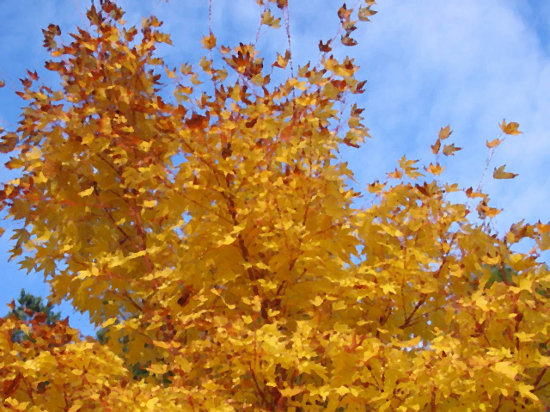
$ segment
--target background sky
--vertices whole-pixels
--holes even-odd
[[[342,150],[342,159],[349,162],[360,188],[392,171],[403,154],[412,159],[429,159],[429,145],[435,141],[440,127],[450,125],[453,131],[452,140],[463,149],[451,159],[443,159],[446,179],[476,188],[480,181],[488,152],[484,142],[500,136],[498,124],[504,119],[519,122],[522,135],[509,137],[498,149],[482,185],[483,190],[491,194],[492,205],[505,210],[494,221],[494,229],[504,231],[514,222],[524,219],[529,222],[550,220],[550,51],[550,0],[380,0],[371,23],[361,25],[355,36],[360,46],[338,50],[354,57],[360,68],[358,78],[368,80],[367,91],[359,101],[365,108],[365,122],[372,136],[360,150]],[[0,0],[0,8],[3,17],[0,29],[0,76],[7,84],[0,92],[0,125],[8,130],[16,128],[22,101],[13,93],[21,87],[18,78],[24,77],[26,69],[37,70],[42,80],[56,82],[43,65],[49,57],[42,47],[42,29],[50,23],[59,24],[65,37],[78,26],[86,28],[85,10],[91,3],[87,0]],[[140,24],[142,17],[153,13],[165,22],[163,29],[172,35],[174,46],[161,48],[159,52],[169,64],[179,67],[182,62],[196,63],[201,56],[200,39],[208,30],[206,0],[134,1],[122,1],[128,23]],[[338,27],[336,12],[340,2],[331,0],[290,0],[292,49],[295,65],[318,59],[317,41],[332,38]],[[253,0],[213,0],[212,27],[223,45],[254,41],[258,23],[259,9]],[[0,317],[8,311],[6,304],[18,296],[21,289],[46,297],[49,292],[40,275],[19,271],[16,262],[8,263],[9,231],[13,224],[5,221],[6,234],[0,240]],[[262,33],[259,49],[267,55],[286,49],[286,38],[282,30]],[[85,316],[73,313],[69,304],[60,307],[64,316],[70,315],[70,323],[87,334],[94,333]],[[507,170],[520,174],[514,180],[492,180],[492,169],[505,163]],[[1,167],[0,178],[5,181],[11,175]],[[7,159],[4,155],[0,160],[2,165]],[[541,257],[548,262],[550,255]]]

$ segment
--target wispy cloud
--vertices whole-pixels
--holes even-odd
[[[497,124],[503,117],[520,122],[524,135],[510,138],[498,149],[493,166],[507,162],[509,169],[520,174],[515,180],[506,182],[493,182],[489,175],[484,186],[499,207],[505,207],[505,211],[496,221],[500,229],[523,217],[533,220],[550,218],[550,208],[535,199],[550,198],[550,186],[544,169],[550,158],[550,141],[547,130],[547,118],[550,111],[550,56],[541,46],[540,31],[535,30],[525,18],[513,8],[511,2],[462,0],[409,2],[391,0],[380,3],[380,12],[360,41],[364,50],[359,59],[370,86],[366,101],[368,122],[375,138],[373,144],[367,144],[354,158],[357,166],[374,156],[384,158],[374,162],[381,167],[392,164],[403,152],[412,157],[425,157],[430,143],[434,142],[438,128],[449,123],[454,130],[453,139],[465,149],[448,162],[449,176],[464,184],[476,185],[479,180],[487,153],[484,142],[497,136],[500,131]],[[383,170],[363,174],[368,180]]]

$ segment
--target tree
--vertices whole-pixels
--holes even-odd
[[[52,303],[43,304],[41,297],[26,293],[24,289],[22,289],[16,305],[14,300],[10,305],[11,311],[7,316],[13,316],[26,323],[32,323],[31,320],[39,321],[48,325],[52,325],[60,319],[61,314],[58,312],[54,312]],[[22,330],[15,331],[12,335],[12,340],[20,341],[26,337]]]
[[[18,343],[5,340],[6,333],[24,326],[16,319],[1,320],[0,346],[4,362],[0,374],[5,409],[118,410],[129,407],[146,410],[542,410],[549,405],[549,269],[536,259],[550,244],[550,224],[518,222],[503,236],[492,233],[487,222],[498,213],[483,192],[440,181],[440,155],[451,156],[458,148],[448,141],[451,127],[442,128],[431,150],[437,157],[424,166],[403,156],[396,170],[367,188],[377,199],[370,207],[361,209],[354,202],[360,195],[348,186],[353,173],[336,156],[340,145],[357,147],[368,134],[357,105],[340,105],[363,92],[364,83],[354,78],[357,68],[350,57],[340,59],[330,54],[339,39],[344,46],[353,46],[355,25],[372,17],[374,1],[366,0],[360,8],[339,7],[340,35],[320,44],[321,62],[294,68],[290,50],[283,51],[269,67],[252,43],[221,47],[212,31],[201,41],[207,52],[196,68],[184,63],[177,73],[154,53],[158,43],[172,43],[155,16],[144,20],[140,31],[123,23],[123,12],[115,2],[105,0],[87,12],[92,30],[79,29],[70,43],[59,42],[60,28],[52,24],[44,31],[45,45],[52,55],[45,67],[61,76],[58,89],[38,84],[38,73],[30,72],[19,95],[28,102],[18,129],[3,135],[2,151],[12,154],[6,166],[20,171],[20,177],[4,184],[0,199],[10,218],[19,223],[11,256],[20,258],[22,269],[41,271],[50,285],[54,303],[66,298],[106,331],[102,345],[90,338],[81,342],[77,332],[61,321],[43,328],[39,340]],[[260,1],[262,25],[277,28],[288,16],[287,0]],[[513,246],[522,239],[534,244],[531,253],[519,253]],[[504,135],[520,134],[517,123],[502,121]],[[518,274],[495,282],[495,266]],[[280,84],[271,80],[269,70],[278,70],[287,75]],[[503,167],[495,170],[494,178],[513,178]],[[449,197],[453,191],[464,194],[464,204]],[[160,89],[173,84],[173,99]],[[492,151],[503,139],[486,142]],[[481,220],[468,216],[475,207]]]
[[[39,313],[44,314],[44,322],[50,325],[60,320],[61,312],[54,312],[53,305],[49,302],[44,304],[41,297],[30,294],[26,292],[22,289],[16,305],[14,300],[10,305],[11,311],[9,315],[15,316],[17,318],[24,321],[28,321],[34,314]]]

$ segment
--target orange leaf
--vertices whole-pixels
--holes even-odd
[[[202,42],[203,48],[208,49],[213,49],[216,45],[216,38],[213,33],[209,33],[211,34],[208,36],[204,36],[202,40]]]
[[[449,125],[448,125],[445,127],[440,129],[439,136],[440,139],[442,140],[446,139],[452,134],[452,130],[451,130]]]
[[[346,46],[354,46],[358,44],[358,42],[354,39],[349,36],[350,35],[346,35],[341,37],[341,43]]]
[[[441,174],[444,169],[440,164],[435,164],[435,165],[431,163],[429,166],[430,167],[425,168],[425,170],[435,175],[437,175]]]
[[[444,155],[449,156],[454,155],[455,152],[461,150],[461,148],[459,147],[457,147],[453,144],[449,144],[451,145],[446,145],[443,147],[443,151]]]
[[[431,145],[431,149],[433,154],[438,154],[441,146],[441,140],[439,139],[438,138],[434,145]]]
[[[465,194],[470,198],[482,198],[486,197],[486,195],[482,193],[473,191],[472,186],[465,191]]]
[[[504,139],[499,139],[497,138],[491,141],[486,141],[486,146],[489,148],[493,148],[499,145]]]
[[[400,170],[397,169],[392,172],[388,173],[387,174],[389,178],[400,179],[402,178],[403,174],[401,170]]]
[[[506,123],[505,119],[503,119],[502,123],[499,125],[501,129],[505,134],[512,135],[517,135],[522,133],[522,132],[518,130],[519,124],[515,122]]]

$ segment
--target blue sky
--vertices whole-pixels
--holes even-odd
[[[477,186],[483,171],[487,154],[485,143],[501,134],[497,124],[504,118],[519,122],[523,135],[508,138],[498,149],[482,186],[491,196],[494,205],[505,210],[496,219],[494,225],[497,230],[505,230],[514,222],[524,218],[530,222],[550,220],[550,135],[550,2],[545,0],[381,0],[372,22],[359,28],[356,37],[360,46],[340,50],[354,56],[360,66],[359,77],[368,80],[366,93],[361,99],[367,124],[373,137],[359,150],[342,150],[342,159],[350,162],[360,188],[391,171],[403,154],[412,159],[429,159],[429,145],[434,142],[440,127],[451,124],[455,144],[463,148],[455,157],[446,161],[446,178],[466,186]],[[1,2],[3,23],[0,27],[0,78],[6,81],[6,87],[0,90],[0,125],[8,130],[16,127],[22,101],[14,94],[26,69],[37,70],[47,81],[52,79],[42,67],[48,57],[43,48],[41,29],[52,23],[58,23],[65,35],[77,26],[86,26],[85,13],[89,0],[21,0]],[[208,32],[206,0],[136,1],[122,1],[129,22],[136,23],[152,12],[165,22],[164,29],[172,35],[174,46],[162,48],[159,52],[171,64],[178,67],[184,60],[194,64],[200,56],[200,37]],[[340,2],[325,0],[291,1],[291,25],[293,54],[297,65],[318,58],[317,42],[332,37],[337,29],[336,10]],[[213,27],[223,44],[253,41],[258,23],[258,9],[253,0],[213,0]],[[9,230],[0,240],[0,316],[7,311],[6,304],[18,295],[21,288],[45,297],[49,293],[40,276],[20,272],[14,262],[7,263],[10,225],[4,225]],[[281,31],[263,33],[258,46],[266,54],[285,49],[286,39]],[[67,304],[61,307],[63,315],[70,315],[70,323],[91,335],[92,330],[83,317],[73,313]],[[491,178],[493,167],[506,163],[506,169],[520,175],[510,181],[496,181]],[[8,172],[1,168],[2,179],[8,178]]]

